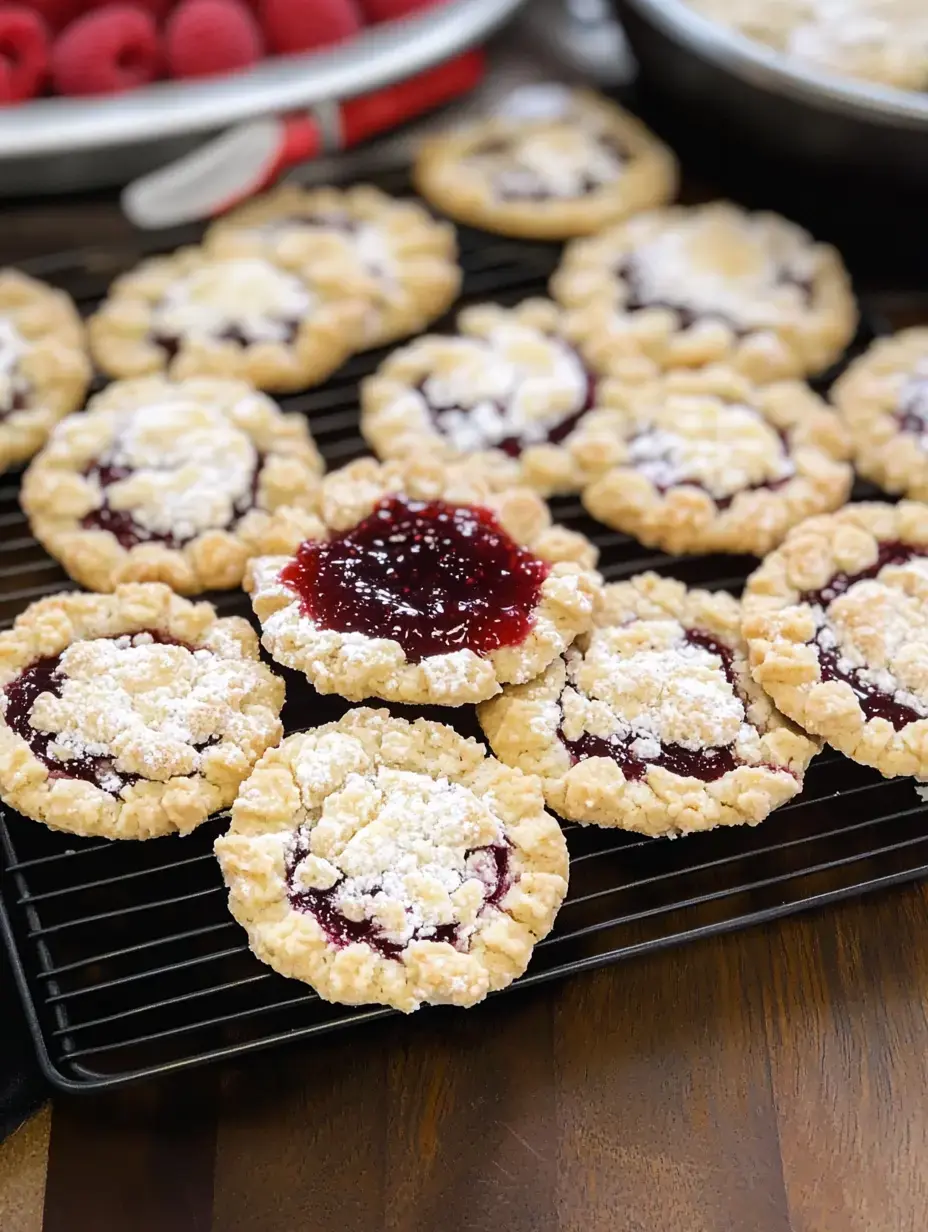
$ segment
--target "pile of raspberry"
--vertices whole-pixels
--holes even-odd
[[[18,103],[48,93],[72,96],[100,95],[127,91],[162,78],[199,78],[242,70],[264,58],[319,49],[352,38],[363,26],[402,17],[440,0],[22,0],[15,4],[0,3],[0,104]]]

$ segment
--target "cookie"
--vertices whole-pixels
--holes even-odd
[[[283,549],[316,523],[306,512],[316,508],[323,464],[302,415],[282,413],[273,401],[239,381],[200,377],[174,382],[159,376],[116,382],[92,399],[86,413],[65,419],[26,473],[20,499],[36,537],[82,586],[106,592],[127,581],[162,581],[183,594],[240,586],[249,557]]]
[[[853,0],[849,3],[824,3],[820,0],[779,0],[774,4],[759,4],[754,0],[686,0],[698,12],[790,56],[797,57],[818,70],[906,90],[928,91],[928,15],[921,0]]]
[[[244,580],[263,630],[262,643],[276,661],[302,672],[320,693],[337,693],[355,702],[372,696],[398,702],[461,705],[494,696],[505,682],[528,680],[542,670],[590,624],[599,589],[595,549],[583,536],[553,525],[543,500],[525,488],[493,492],[480,472],[461,464],[410,461],[381,464],[362,458],[323,480],[321,518],[316,530],[291,556],[275,555],[252,560]]]
[[[326,1000],[350,1004],[385,1004],[408,1013],[426,1002],[470,1006],[522,975],[536,943],[550,931],[567,888],[568,858],[564,835],[548,813],[536,782],[486,756],[483,747],[439,723],[392,718],[385,710],[357,709],[335,722],[291,737],[264,756],[236,799],[229,832],[214,845],[229,892],[229,910],[246,931],[254,954],[281,974],[307,982]]]
[[[819,745],[786,722],[751,678],[740,628],[741,612],[737,600],[723,592],[688,591],[682,583],[649,573],[605,587],[605,598],[594,627],[529,684],[506,688],[501,696],[479,706],[478,716],[494,752],[505,763],[541,778],[548,805],[566,819],[652,835],[678,835],[725,825],[756,824],[800,792],[805,769]]]
[[[855,467],[862,476],[876,483],[887,492],[920,500],[928,500],[928,327],[907,329],[892,337],[879,339],[860,357],[852,363],[831,389],[830,397],[847,424],[853,441]]]
[[[110,595],[62,594],[33,603],[0,638],[0,797],[6,805],[54,829],[112,839],[145,839],[175,832],[187,833],[230,802],[260,756],[280,739],[284,683],[260,662],[258,640],[245,619],[219,619],[209,603],[191,604],[159,584],[129,584]]]
[[[113,283],[105,302],[87,323],[92,353],[99,367],[110,377],[126,378],[165,373],[178,380],[201,375],[240,378],[259,388],[274,392],[296,391],[326,380],[362,342],[366,305],[338,290],[326,292],[263,256],[219,257],[193,245],[168,255],[148,259]]]
[[[331,187],[304,189],[294,185],[285,185],[238,208],[209,228],[204,243],[210,252],[225,257],[265,258],[298,274],[308,287],[326,301],[348,296],[366,305],[361,347],[375,347],[421,331],[451,306],[460,291],[462,274],[457,262],[456,235],[450,224],[433,219],[419,203],[394,199],[373,186],[359,185],[343,189]]]
[[[791,380],[756,387],[733,369],[719,365],[697,370],[680,369],[626,395],[626,406],[593,412],[582,421],[575,434],[574,449],[600,472],[583,490],[583,504],[597,520],[671,553],[742,553],[762,555],[780,542],[790,528],[812,514],[833,510],[847,501],[853,479],[847,434],[838,416],[805,384]]]
[[[744,596],[744,627],[753,675],[784,714],[859,763],[877,768],[884,776],[928,776],[928,505],[904,501],[896,506],[877,503],[851,504],[834,515],[815,518],[796,528],[749,579]]]
[[[620,378],[630,368],[636,375],[645,360],[655,371],[724,361],[758,382],[817,374],[837,360],[856,332],[857,312],[847,272],[836,249],[814,241],[805,230],[772,213],[750,213],[727,201],[692,207],[677,206],[651,211],[568,246],[551,283],[552,295],[565,307],[578,310],[573,324],[592,362]]]
[[[430,139],[421,146],[414,168],[415,186],[426,199],[452,218],[489,231],[518,237],[557,240],[589,234],[612,222],[671,199],[677,187],[677,166],[672,153],[636,118],[596,93],[548,84],[522,87],[504,102],[498,113],[482,121]]]
[[[550,300],[530,299],[511,309],[485,303],[460,312],[454,336],[427,335],[391,353],[361,387],[362,433],[380,459],[419,457],[425,452],[444,458],[469,457],[485,469],[488,480],[497,487],[525,484],[545,496],[579,491],[588,473],[583,453],[572,448],[585,415],[617,401],[616,382],[598,379],[564,332],[564,315]]]
[[[0,271],[0,471],[27,460],[44,444],[54,424],[81,406],[91,379],[91,366],[87,355],[83,324],[68,295],[9,267]]]

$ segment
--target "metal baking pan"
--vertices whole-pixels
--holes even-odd
[[[928,94],[898,90],[855,79],[829,75],[699,15],[682,0],[615,0],[646,85],[715,129],[717,139],[744,138],[777,156],[804,163],[817,172],[855,173],[869,178],[890,177],[899,184],[928,188]]]
[[[519,8],[524,0],[449,0],[414,17],[369,28],[349,42],[319,53],[272,58],[249,70],[215,79],[192,82],[164,82],[116,96],[88,99],[48,98],[0,111],[0,191],[3,195],[71,191],[122,184],[185,153],[209,136],[232,124],[367,93],[424,70],[484,40]]]

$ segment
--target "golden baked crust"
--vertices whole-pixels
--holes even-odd
[[[250,563],[244,583],[263,628],[262,643],[276,661],[303,672],[320,693],[336,693],[356,702],[372,696],[398,702],[458,705],[479,701],[498,693],[503,682],[530,680],[589,626],[599,591],[595,549],[583,536],[552,524],[548,509],[539,497],[523,487],[494,493],[481,471],[464,463],[446,464],[433,460],[379,463],[364,458],[327,476],[322,485],[322,520],[311,539],[321,540],[351,529],[368,517],[386,495],[401,494],[411,499],[490,508],[509,537],[551,567],[539,590],[531,628],[524,641],[480,655],[467,648],[410,662],[398,641],[321,627],[302,611],[298,594],[280,579],[281,571],[293,558],[281,555],[257,558]]]
[[[830,390],[831,399],[847,423],[853,442],[855,467],[861,475],[893,494],[903,494],[918,500],[928,500],[928,327],[907,329],[892,337],[879,339],[861,356],[852,363]]]
[[[466,456],[484,469],[488,480],[495,488],[523,484],[546,496],[579,491],[589,473],[584,453],[573,448],[583,417],[594,409],[623,404],[624,387],[611,380],[596,380],[563,333],[563,313],[550,300],[529,299],[511,309],[492,304],[474,305],[458,314],[456,336],[428,335],[392,352],[361,388],[362,433],[380,459],[421,457],[424,451],[445,459]]]
[[[391,718],[386,710],[356,709],[336,722],[290,737],[263,757],[235,800],[229,832],[215,842],[233,916],[247,931],[253,952],[281,974],[308,982],[324,999],[349,1004],[383,1003],[408,1013],[426,1002],[471,1006],[524,973],[536,941],[548,934],[567,889],[568,857],[564,835],[547,812],[537,782],[499,764],[477,743],[436,722]]]
[[[646,213],[568,246],[550,285],[555,300],[576,311],[571,326],[592,362],[616,376],[637,375],[645,362],[655,370],[725,361],[756,382],[815,374],[835,362],[854,335],[858,314],[847,273],[837,251],[780,216],[767,212],[749,213],[732,203],[720,201],[693,207],[674,206]]]
[[[725,592],[688,591],[682,583],[649,573],[605,587],[605,599],[593,628],[537,678],[479,706],[477,715],[495,753],[504,763],[541,777],[548,805],[566,819],[655,835],[678,835],[725,825],[758,824],[774,809],[800,792],[805,770],[819,745],[787,723],[749,676],[738,601]]]
[[[280,739],[284,685],[259,659],[258,639],[245,619],[219,619],[209,603],[193,604],[159,584],[128,584],[111,595],[61,594],[32,604],[0,638],[0,797],[7,805],[52,828],[86,836],[144,839],[174,832],[187,833],[230,802],[262,753]],[[64,769],[77,758],[76,778]],[[35,679],[27,689],[23,673],[31,671]]]
[[[177,380],[201,375],[240,378],[261,389],[283,393],[306,388],[327,379],[362,342],[365,304],[340,292],[326,294],[264,257],[219,257],[193,245],[146,261],[113,282],[107,299],[87,323],[95,362],[111,377],[129,378],[166,372]]]
[[[775,3],[759,3],[755,0],[687,0],[700,13],[823,71],[908,90],[921,91],[928,89],[928,15],[922,0],[856,0],[851,4],[810,3],[806,0],[779,0]]]
[[[269,398],[238,381],[207,377],[173,382],[159,376],[116,382],[92,399],[85,414],[65,419],[26,473],[20,499],[36,537],[78,582],[92,590],[109,591],[126,581],[160,581],[185,594],[239,586],[249,557],[284,550],[313,529],[323,465],[303,415],[282,413]],[[129,522],[130,532],[125,535],[115,517]]]
[[[673,155],[640,121],[604,97],[587,90],[567,90],[559,86],[526,87],[542,105],[518,110],[511,108],[481,122],[429,139],[421,146],[414,170],[414,182],[423,196],[452,218],[495,232],[520,237],[556,240],[593,233],[604,225],[672,198],[677,186],[677,166]]]
[[[296,273],[325,299],[354,298],[366,304],[362,346],[372,348],[423,330],[450,307],[460,291],[461,278],[454,227],[431,217],[418,202],[394,199],[373,186],[303,188],[291,183],[246,203],[210,227],[203,243],[209,251],[221,256],[267,258]]]
[[[69,296],[12,268],[0,269],[0,471],[28,459],[43,445],[55,423],[81,406],[92,375],[82,322]]]
[[[835,509],[847,500],[853,480],[848,436],[838,416],[803,382],[785,381],[757,387],[731,368],[715,365],[700,370],[679,369],[649,384],[626,389],[625,406],[597,411],[585,417],[574,434],[573,451],[584,458],[591,480],[583,492],[583,504],[597,520],[672,553],[730,552],[762,555],[780,542],[789,529],[810,515]]]
[[[850,504],[836,514],[811,519],[795,529],[750,578],[744,594],[744,631],[749,647],[752,674],[783,712],[808,731],[823,738],[853,760],[874,767],[887,777],[928,774],[928,505],[906,501],[894,506],[877,503]]]

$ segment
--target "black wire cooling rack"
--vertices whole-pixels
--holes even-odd
[[[136,844],[74,839],[0,810],[0,919],[43,1068],[58,1088],[83,1091],[229,1057],[375,1019],[390,1011],[330,1006],[301,984],[278,977],[249,954],[243,931],[229,917],[211,842],[225,823],[220,816],[189,836]],[[522,987],[688,939],[729,930],[928,874],[928,834],[924,808],[909,780],[889,781],[828,751],[809,768],[804,793],[756,829],[721,830],[672,842],[577,826],[565,826],[571,858],[570,891],[552,934],[538,946]],[[461,236],[465,302],[488,297],[505,304],[542,292],[559,254],[552,246],[517,243],[465,230]],[[700,586],[738,590],[754,562],[749,558],[675,558],[653,552],[588,520],[576,500],[554,501],[556,519],[589,535],[601,549],[603,572],[612,581],[650,567]],[[30,535],[12,479],[0,488],[0,624],[9,624],[28,602],[73,585]],[[372,353],[355,359],[322,388],[284,400],[285,408],[305,412],[330,468],[365,452],[358,433],[357,383],[382,357]],[[141,250],[110,252],[95,249],[61,253],[30,264],[29,270],[66,288],[88,312],[113,276],[140,257]],[[286,672],[288,696],[284,719],[288,731],[337,718],[348,703],[317,696],[302,678]],[[467,734],[479,734],[469,710],[431,712]],[[248,614],[246,598],[240,592],[212,596],[221,612]],[[898,305],[875,298],[868,305],[869,330]],[[195,238],[194,233],[158,237],[161,249]],[[400,179],[383,186],[396,192],[406,187]]]

